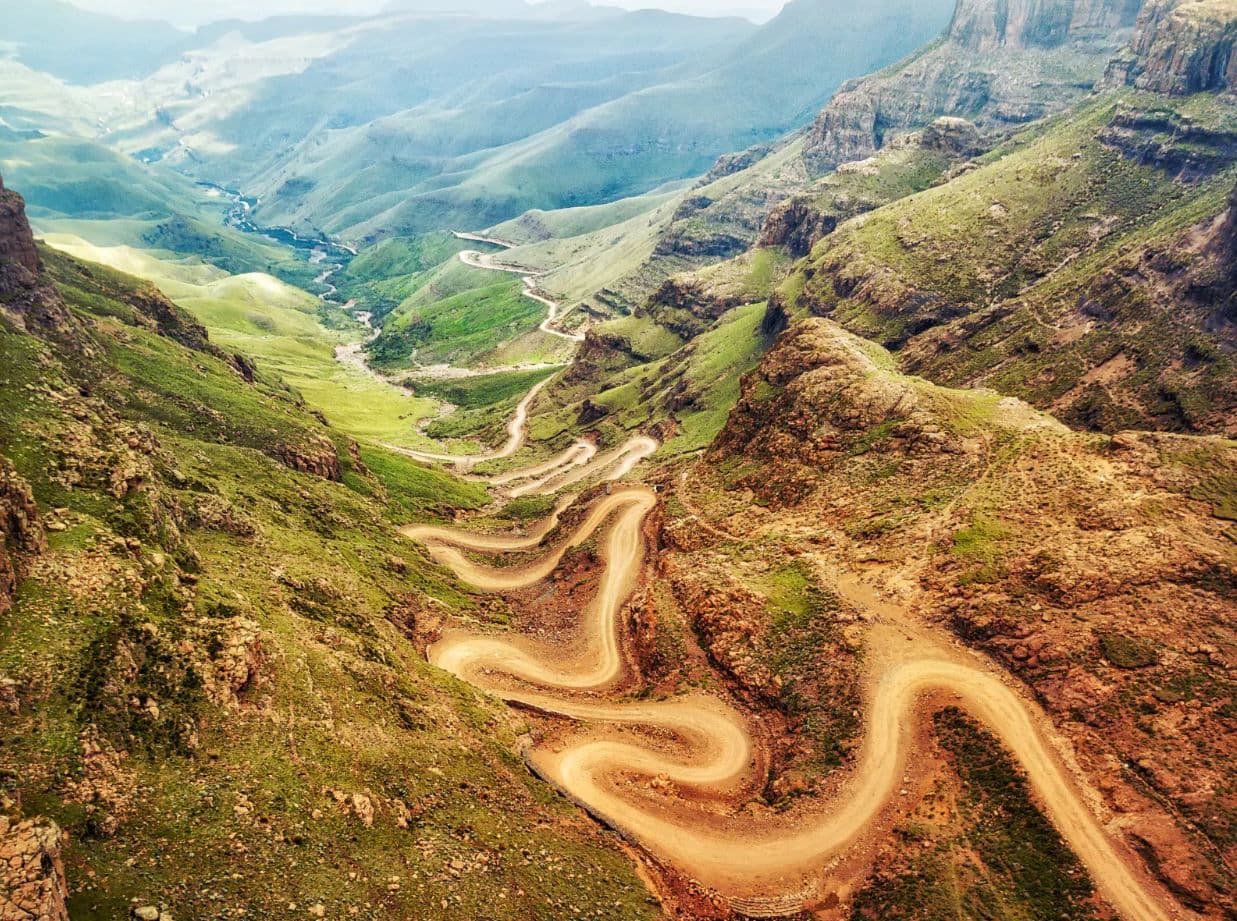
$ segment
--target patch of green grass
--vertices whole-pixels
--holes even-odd
[[[418,394],[432,397],[465,409],[473,409],[518,400],[524,397],[533,386],[557,372],[557,368],[521,371],[499,372],[474,377],[451,380],[413,382],[412,387]]]
[[[1000,553],[1002,543],[1011,536],[1010,530],[1000,522],[977,514],[973,519],[971,525],[954,533],[952,548],[954,554],[967,559],[990,559]]]
[[[1099,638],[1100,649],[1106,659],[1115,666],[1125,669],[1136,669],[1149,667],[1157,663],[1158,655],[1156,644],[1145,638],[1119,633],[1102,633]]]
[[[963,578],[964,583],[987,583],[996,581],[1003,570],[1002,558],[1005,551],[1005,544],[1012,537],[1012,533],[1003,523],[977,513],[973,518],[971,525],[956,532],[953,537],[951,550],[954,555],[974,566]]]
[[[1192,492],[1193,498],[1211,503],[1215,517],[1230,521],[1237,521],[1237,472],[1227,471],[1219,471],[1206,478]]]
[[[337,346],[364,338],[366,331],[339,310],[333,328],[324,325],[320,312],[328,309],[316,298],[266,275],[232,276],[200,263],[169,263],[151,254],[126,248],[100,248],[74,238],[56,237],[51,240],[62,251],[134,274],[155,284],[206,327],[214,343],[255,358],[260,372],[281,378],[340,429],[357,438],[406,446],[424,444],[416,429],[417,422],[436,411],[433,400],[421,399],[336,359]],[[96,313],[118,308],[116,301],[75,291],[71,294],[80,304]]]
[[[517,277],[488,273],[491,277],[486,286],[458,294],[403,312],[396,312],[389,317],[381,335],[367,347],[376,366],[390,368],[406,366],[414,355],[421,364],[447,363],[466,365],[507,342],[535,330],[545,316],[546,307],[523,295],[523,284]]]
[[[950,707],[935,716],[934,723],[938,739],[956,773],[961,790],[958,825],[936,829],[927,825],[919,826],[894,875],[870,880],[854,899],[851,921],[936,921],[945,917],[962,921],[1038,921],[1049,918],[1065,921],[1091,921],[1096,918],[1092,884],[1080,863],[1048,819],[1036,807],[1026,778],[998,741],[959,710]]]

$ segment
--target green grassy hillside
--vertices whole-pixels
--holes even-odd
[[[311,265],[286,246],[223,226],[227,200],[177,173],[143,164],[89,140],[58,136],[0,138],[0,169],[12,185],[26,191],[31,221],[40,232],[73,234],[101,246],[124,245],[199,257],[230,273],[266,272],[299,286],[310,287],[321,269]]]
[[[252,382],[153,290],[129,277],[49,251],[43,257],[68,312],[37,338],[0,313],[0,452],[32,491],[49,538],[45,552],[20,560],[22,578],[9,613],[0,614],[0,671],[11,708],[0,723],[0,800],[5,811],[52,817],[68,832],[66,851],[73,918],[119,918],[135,904],[165,905],[176,917],[284,915],[312,912],[367,918],[576,918],[581,904],[610,906],[624,918],[655,918],[643,886],[617,845],[531,777],[515,754],[521,719],[428,667],[411,638],[428,611],[485,613],[394,531],[399,524],[450,508],[474,508],[488,501],[483,490],[350,440],[315,417],[292,390],[261,370]],[[316,464],[336,481],[291,467]]]
[[[384,382],[356,365],[337,360],[336,349],[346,344],[361,342],[369,331],[339,309],[265,274],[233,276],[197,260],[174,261],[127,247],[97,247],[71,236],[51,235],[49,243],[76,256],[123,270],[155,283],[208,329],[216,342],[256,359],[259,367],[292,385],[311,406],[356,439],[407,446],[425,444],[416,424],[436,412],[433,400],[415,398],[402,388]]]
[[[783,290],[779,300],[790,309],[822,313],[897,350],[907,368],[953,385],[983,383],[1055,411],[1076,425],[1110,429],[1136,425],[1189,430],[1225,430],[1234,404],[1231,325],[1223,321],[1228,257],[1215,222],[1224,213],[1237,176],[1237,111],[1230,93],[1172,98],[1128,93],[1104,96],[1072,114],[1028,130],[982,159],[980,167],[945,184],[893,204],[827,238]]]

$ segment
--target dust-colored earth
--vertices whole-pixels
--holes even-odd
[[[847,781],[832,801],[780,816],[735,812],[761,784],[761,760],[741,712],[707,695],[693,694],[658,702],[615,702],[596,696],[620,682],[625,666],[619,627],[621,610],[644,561],[641,522],[655,504],[655,495],[644,487],[619,489],[595,503],[571,535],[530,564],[499,569],[476,563],[459,552],[511,553],[539,545],[553,530],[557,515],[528,536],[485,535],[443,528],[410,528],[404,534],[427,544],[434,556],[469,584],[486,591],[517,590],[548,578],[569,548],[581,545],[608,522],[604,545],[605,571],[598,591],[569,644],[548,646],[524,638],[449,632],[428,651],[432,663],[508,701],[579,721],[580,727],[564,739],[528,751],[528,761],[538,773],[597,816],[747,913],[776,915],[792,912],[825,896],[830,865],[845,856],[897,797],[924,699],[959,705],[990,728],[1018,759],[1055,824],[1091,872],[1099,890],[1124,917],[1146,921],[1184,916],[1105,830],[1091,804],[1098,798],[1080,785],[1044,715],[1005,681],[966,655],[899,628],[874,646],[884,651],[871,666],[865,745]],[[653,779],[670,794],[650,795],[648,781]]]

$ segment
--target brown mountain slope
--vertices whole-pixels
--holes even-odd
[[[1074,745],[1078,761],[1103,795],[1115,826],[1182,902],[1212,918],[1231,910],[1234,827],[1232,677],[1235,621],[1233,527],[1237,450],[1221,439],[1126,433],[1115,437],[1075,433],[1018,402],[987,391],[952,391],[895,372],[888,353],[816,318],[793,325],[744,383],[743,396],[705,463],[695,467],[686,494],[713,526],[735,535],[779,534],[792,554],[817,566],[832,585],[886,625],[891,617],[981,650],[1031,688]],[[823,675],[837,667],[821,659]]]

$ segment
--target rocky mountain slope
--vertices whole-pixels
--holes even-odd
[[[913,129],[943,115],[967,118],[983,127],[997,129],[1034,120],[1078,101],[1103,75],[1108,58],[1120,48],[1135,20],[1140,4],[1131,0],[1053,0],[1044,3],[1025,0],[996,4],[984,0],[962,1],[943,40],[887,73],[855,81],[843,87],[820,115],[809,132],[805,157],[818,172],[869,156],[897,132]]]
[[[706,460],[693,471],[694,498],[714,527],[749,538],[773,527],[800,556],[833,573],[862,571],[879,586],[882,615],[955,637],[988,655],[1033,690],[1074,743],[1076,752],[1133,847],[1186,905],[1212,918],[1232,910],[1231,731],[1233,625],[1233,491],[1237,452],[1226,439],[1131,433],[1109,437],[1071,432],[1050,417],[988,390],[952,391],[897,372],[890,354],[821,318],[794,323],[744,382],[742,396]]]
[[[652,548],[627,587],[612,590],[615,686],[578,695],[583,708],[707,699],[739,714],[754,783],[715,801],[634,765],[604,783],[670,817],[706,810],[705,826],[770,822],[801,831],[834,807],[864,749],[873,679],[913,653],[963,666],[1017,694],[1084,807],[1114,839],[1119,863],[1161,904],[1210,921],[1233,917],[1237,531],[1237,100],[1232,79],[1233,0],[960,0],[945,36],[903,62],[843,88],[809,130],[720,158],[706,177],[610,204],[528,213],[491,231],[514,248],[437,234],[389,236],[332,277],[391,327],[369,347],[385,363],[529,364],[500,375],[413,382],[462,408],[433,422],[394,399],[399,425],[480,448],[462,480],[341,430],[271,370],[321,342],[343,311],[298,295],[289,331],[263,312],[283,290],[258,277],[244,302],[177,296],[202,322],[148,284],[35,243],[19,195],[0,193],[0,917],[315,917],[723,919],[804,902],[734,901],[612,831],[529,773],[531,749],[562,755],[585,720],[502,705],[427,664],[428,646],[458,627],[482,647],[514,629],[532,644],[576,635],[618,545],[593,535],[572,543],[547,579],[486,595],[470,589],[396,529],[418,521],[509,534],[511,580],[583,521],[590,502],[648,501],[631,545]],[[908,707],[914,754],[845,857],[831,862],[810,910],[832,921],[936,921],[943,917],[1112,921],[1110,895],[1010,752],[939,690]],[[647,445],[638,491],[594,482],[571,458],[606,458],[634,439]],[[651,745],[672,763],[696,744],[692,732],[623,727],[603,716],[593,742]],[[578,503],[508,492],[522,464],[584,491]],[[538,272],[530,289],[581,306],[557,321],[584,341],[537,331],[548,305],[525,294],[518,266]],[[332,197],[273,171],[308,213]],[[380,137],[335,125],[322,130],[397,145],[404,122]],[[467,571],[486,555],[484,536],[452,557]],[[791,17],[760,48],[785,56]],[[355,203],[393,166],[338,194]],[[282,67],[306,47],[281,31]]]
[[[1191,431],[1232,431],[1234,404],[1230,356],[1235,345],[1229,248],[1237,108],[1232,96],[1201,94],[1174,101],[1167,97],[1117,94],[1088,105],[1071,118],[1030,132],[950,183],[885,208],[829,237],[775,300],[777,306],[829,315],[895,349],[906,368],[955,385],[981,382],[1049,408],[1074,425],[1111,430],[1132,425]]]
[[[806,255],[813,244],[849,218],[942,181],[946,170],[989,148],[1023,124],[1072,105],[1101,80],[1128,38],[1138,12],[1139,3],[1056,3],[1001,6],[980,2],[959,4],[942,38],[885,71],[846,83],[806,131],[779,142],[721,158],[696,185],[644,222],[542,244],[517,236],[517,256],[527,264],[549,268],[546,286],[567,298],[580,299],[599,314],[637,312],[667,279],[747,252],[757,245],[783,248],[796,259]],[[586,263],[610,264],[619,269],[608,275],[583,274],[572,267]],[[674,286],[681,289],[702,286],[688,277]],[[865,162],[884,148],[884,161]],[[908,155],[905,151],[921,146],[925,155]]]

